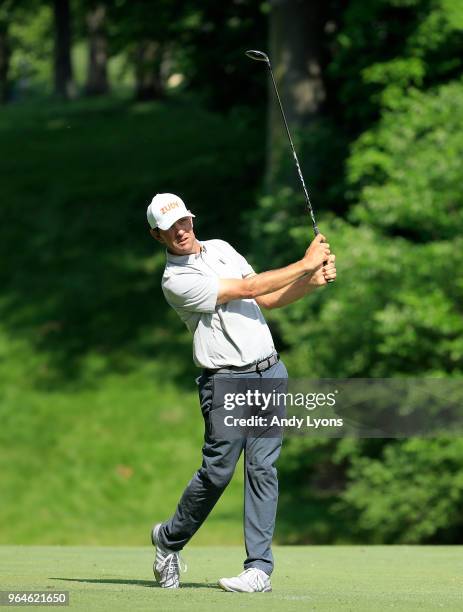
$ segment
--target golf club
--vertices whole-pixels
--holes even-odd
[[[313,209],[303,176],[288,125],[273,73],[270,61],[267,54],[258,50],[249,50],[245,52],[248,57],[254,60],[264,62],[266,63],[270,73],[276,95],[287,134],[300,181],[303,189],[306,201],[306,208],[311,218],[314,234],[316,236],[320,233],[316,221]],[[333,282],[333,278],[327,282]]]

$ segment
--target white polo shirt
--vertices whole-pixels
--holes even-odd
[[[254,273],[253,269],[241,255],[227,242],[220,240],[201,241],[201,253],[184,256],[177,256],[167,252],[167,261],[162,280],[162,290],[167,301],[176,311],[193,335],[193,356],[195,364],[200,367],[211,369],[229,366],[245,366],[266,358],[275,351],[273,340],[269,329],[257,303],[252,299],[239,299],[220,305],[216,304],[220,279],[240,279]]]

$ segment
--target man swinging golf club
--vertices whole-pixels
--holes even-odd
[[[170,519],[153,527],[151,536],[156,552],[153,568],[156,579],[163,588],[179,588],[180,552],[204,522],[233,476],[234,469],[243,450],[245,454],[245,492],[244,529],[247,558],[244,563],[244,571],[235,577],[219,579],[219,586],[226,591],[241,592],[265,592],[271,590],[270,576],[273,570],[272,541],[278,496],[278,485],[275,464],[281,449],[281,436],[227,439],[215,437],[211,428],[211,412],[215,409],[214,378],[225,375],[240,382],[249,378],[287,379],[287,371],[275,350],[271,334],[259,307],[280,308],[302,298],[336,277],[335,258],[321,233],[314,239],[301,259],[283,268],[256,274],[243,256],[224,240],[198,241],[193,230],[193,215],[177,195],[166,193],[155,195],[148,208],[147,215],[151,235],[166,247],[167,260],[162,280],[162,288],[167,301],[176,311],[193,335],[193,356],[195,364],[202,369],[202,374],[197,380],[205,430],[201,467],[197,470],[185,489],[174,514]]]

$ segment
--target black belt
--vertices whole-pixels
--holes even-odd
[[[204,369],[204,373],[207,375],[222,373],[232,373],[236,372],[243,373],[248,373],[261,372],[265,371],[274,365],[278,362],[280,357],[278,353],[274,353],[266,358],[262,360],[251,365],[241,366],[228,366],[223,368],[213,369]]]

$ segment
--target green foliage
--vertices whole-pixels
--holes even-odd
[[[418,543],[424,541],[451,541],[460,537],[463,526],[461,518],[461,508],[463,501],[463,440],[439,438],[434,440],[412,439],[396,444],[389,444],[380,459],[361,457],[354,458],[349,473],[352,483],[342,497],[344,507],[357,517],[356,522],[358,533],[374,542],[395,543]]]
[[[274,329],[286,351],[284,358],[292,376],[313,377],[461,376],[463,372],[463,322],[460,309],[463,302],[463,191],[461,183],[463,104],[463,85],[460,79],[461,57],[455,50],[462,40],[461,21],[452,3],[440,1],[380,1],[351,3],[344,13],[337,39],[338,51],[328,69],[338,80],[338,95],[343,104],[332,116],[349,134],[361,133],[351,144],[345,163],[345,179],[333,173],[331,164],[324,167],[334,185],[345,185],[344,199],[349,206],[343,219],[321,214],[319,224],[337,256],[338,282],[283,310],[270,313]],[[298,441],[290,439],[279,465],[285,479],[280,510],[290,515],[302,541],[340,541],[344,538],[375,542],[461,541],[462,521],[457,509],[461,504],[461,470],[463,450],[458,440],[385,441]],[[280,265],[301,257],[311,237],[300,194],[288,188],[262,199],[253,226],[254,237],[260,236],[260,250],[255,256],[259,269],[266,269],[268,260]],[[302,503],[301,513],[290,511]],[[291,541],[296,529],[285,535]]]
[[[17,11],[14,19],[11,23],[10,31],[13,50],[11,61],[11,72],[10,77],[14,84],[14,96],[19,96],[25,91],[29,92],[39,90],[43,93],[51,93],[51,83],[53,47],[53,20],[51,6],[46,3],[38,5],[35,10],[26,9]]]
[[[357,141],[349,162],[349,177],[351,185],[359,192],[359,204],[354,208],[352,219],[379,228],[393,235],[399,233],[413,237],[414,241],[447,240],[460,236],[463,228],[463,214],[461,184],[461,159],[463,155],[463,136],[460,128],[463,117],[463,83],[455,82],[430,94],[412,90],[402,102],[400,111],[387,111],[376,129],[368,131]]]
[[[342,14],[340,31],[333,42],[336,50],[328,69],[331,76],[336,82],[339,99],[346,108],[340,117],[343,122],[349,121],[349,131],[356,133],[368,127],[384,107],[394,108],[407,93],[410,86],[427,87],[450,81],[461,73],[462,61],[459,51],[463,38],[461,10],[456,2],[449,0],[374,0],[366,3],[361,0],[353,0]]]
[[[129,56],[133,55],[136,46],[145,41],[154,41],[162,47],[175,47],[175,36],[182,19],[187,17],[191,10],[188,2],[181,0],[158,0],[154,3],[149,0],[139,0],[135,2],[128,0],[114,0],[107,3],[109,16],[109,34],[113,52],[127,51]]]
[[[180,71],[185,74],[190,88],[201,93],[206,104],[216,110],[227,111],[235,106],[256,106],[264,112],[266,90],[265,73],[252,67],[243,52],[250,48],[267,48],[265,14],[268,3],[254,0],[233,0],[229,2],[219,2],[208,0],[200,3],[192,2],[188,16],[183,22],[176,20],[177,26],[176,36],[181,44],[178,54]]]
[[[258,166],[262,165],[263,141],[249,112],[232,113],[226,118],[201,110],[191,98],[185,103],[133,105],[106,99],[39,106],[11,105],[0,113],[0,143],[2,195],[0,327],[0,483],[2,543],[144,543],[152,521],[165,518],[175,507],[181,487],[199,466],[203,428],[193,381],[197,371],[191,361],[191,335],[166,303],[159,287],[165,254],[147,232],[146,205],[157,191],[178,191],[196,214],[196,231],[201,239],[213,238],[220,220],[224,223],[219,235],[239,246],[242,228],[237,222],[237,209],[252,205]],[[203,535],[214,542],[237,542],[241,533],[241,482],[239,475]],[[231,175],[241,187],[239,193],[228,187]],[[216,151],[220,151],[222,164],[217,163]]]
[[[353,208],[352,219],[361,225],[351,226],[341,221],[320,223],[338,257],[339,281],[307,303],[300,301],[287,310],[274,313],[286,343],[297,340],[289,358],[293,370],[300,374],[311,372],[319,376],[390,376],[402,373],[437,374],[461,372],[463,357],[463,325],[459,307],[463,299],[463,281],[459,271],[463,263],[462,232],[463,228],[462,197],[459,169],[463,150],[463,139],[457,126],[463,121],[463,88],[458,82],[429,94],[414,93],[400,111],[389,111],[376,128],[364,134],[354,148],[349,164],[351,185],[359,194],[359,203]],[[298,241],[300,254],[307,240],[307,231],[294,229],[290,233]],[[277,229],[268,223],[262,231]]]
[[[92,105],[84,102],[70,106],[49,105],[34,112],[27,107],[8,108],[0,118],[1,142],[5,152],[2,158],[4,224],[0,250],[3,260],[8,262],[1,273],[3,301],[0,307],[4,325],[34,339],[35,344],[48,354],[58,373],[77,374],[81,357],[94,349],[107,357],[109,367],[114,367],[123,354],[145,355],[144,332],[152,324],[164,326],[168,310],[161,295],[161,314],[156,314],[151,295],[159,293],[159,272],[153,259],[154,242],[145,228],[146,205],[156,192],[173,191],[180,193],[197,215],[197,232],[204,239],[213,237],[219,222],[223,224],[222,237],[239,244],[243,229],[236,221],[236,211],[251,205],[257,176],[255,170],[262,162],[263,144],[250,113],[234,113],[225,118],[194,107],[192,99],[184,105],[128,105],[105,99]],[[231,175],[241,186],[239,193],[226,187]],[[157,350],[175,350],[176,339],[159,345]],[[215,151],[221,151],[222,163],[217,163]],[[193,367],[184,359],[191,373]]]

